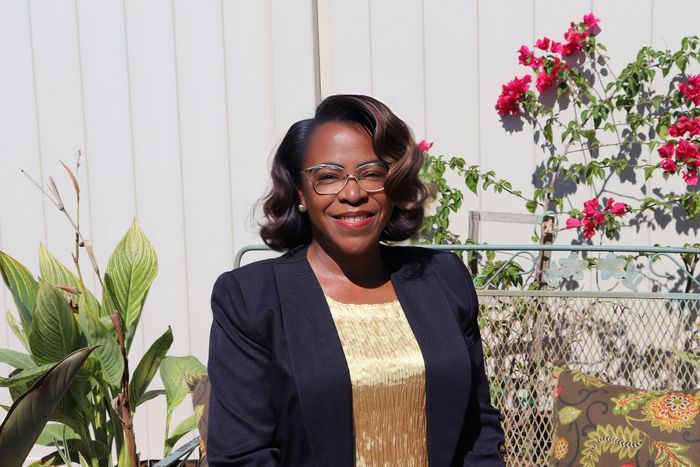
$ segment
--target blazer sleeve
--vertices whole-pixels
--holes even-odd
[[[232,271],[221,275],[214,286],[211,301],[213,320],[210,337],[208,368],[211,387],[207,449],[209,465],[213,467],[226,466],[274,466],[279,464],[279,449],[275,444],[276,416],[271,402],[270,361],[270,352],[259,333],[250,325],[251,321],[239,284]]]
[[[468,296],[470,312],[463,324],[463,334],[468,347],[472,372],[470,398],[465,423],[469,428],[465,430],[468,434],[467,445],[467,450],[463,466],[504,466],[502,452],[504,441],[504,433],[501,426],[502,414],[491,404],[488,379],[485,370],[482,342],[478,325],[478,318],[479,306],[475,288],[471,276],[462,260],[454,254],[450,254],[455,260],[460,273],[464,280],[463,285],[466,289]]]

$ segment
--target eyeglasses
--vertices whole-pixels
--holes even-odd
[[[336,165],[328,164],[319,164],[302,170],[301,173],[309,178],[316,193],[320,195],[331,195],[339,193],[346,185],[349,179],[353,178],[363,190],[369,193],[382,191],[388,176],[389,168],[389,163],[382,161],[373,161],[358,166],[353,173],[346,173],[344,168]]]

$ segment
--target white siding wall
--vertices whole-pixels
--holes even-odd
[[[417,137],[435,141],[434,152],[462,156],[527,190],[538,159],[530,131],[504,132],[493,107],[502,83],[525,71],[517,63],[517,48],[544,35],[560,38],[569,23],[591,10],[603,19],[601,38],[618,67],[644,45],[676,47],[682,35],[696,34],[700,3],[693,0],[503,1],[431,0],[1,0],[0,9],[0,247],[36,272],[38,244],[43,241],[58,258],[69,264],[73,238],[67,222],[20,172],[21,168],[39,180],[55,177],[70,207],[70,185],[57,160],[73,165],[78,148],[85,154],[81,170],[83,231],[94,241],[99,263],[104,269],[110,252],[135,215],[159,254],[160,272],[150,293],[133,353],[135,360],[171,324],[175,337],[172,354],[192,354],[206,361],[210,288],[218,274],[232,266],[234,252],[244,244],[259,243],[252,209],[267,187],[268,158],[291,122],[311,115],[321,95],[346,92],[371,94],[388,104],[412,126]],[[164,402],[155,400],[136,417],[139,444],[143,457],[158,457],[162,448]],[[662,232],[625,232],[625,243],[679,245],[697,235],[697,230],[678,235],[672,224]],[[467,195],[465,207],[496,211],[525,212],[522,202],[486,193],[478,197]],[[532,231],[528,226],[508,228],[485,224],[480,237],[490,242],[527,243]],[[3,318],[0,322],[0,347],[19,348]],[[610,189],[638,196],[640,185],[618,184]],[[4,288],[0,290],[0,306],[15,311],[11,298]],[[456,217],[459,232],[466,233],[466,214]]]

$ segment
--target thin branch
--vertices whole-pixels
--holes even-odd
[[[22,169],[22,170],[19,171],[26,177],[30,180],[30,182],[38,188],[42,194],[52,202],[57,209],[61,210],[61,208],[57,202],[57,201],[53,199],[51,195],[44,189],[44,187],[34,180],[27,172]]]
[[[92,246],[87,247],[88,243],[92,245],[83,235],[77,223],[73,219],[65,208],[60,198],[58,191],[52,178],[50,178],[52,185],[52,190],[57,198],[55,199],[39,184],[27,173],[23,169],[21,172],[54,204],[59,211],[63,212],[77,236],[80,240],[80,244],[85,246],[91,261],[91,263],[103,290],[104,288],[104,284],[100,275],[100,271]]]

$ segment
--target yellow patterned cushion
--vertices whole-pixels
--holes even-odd
[[[571,465],[596,466],[635,466],[639,465],[674,466],[700,466],[700,390],[674,391],[645,391],[624,386],[609,385],[598,379],[574,370],[556,369],[557,382],[554,391],[554,414],[555,426],[550,452],[551,464],[557,466]]]

